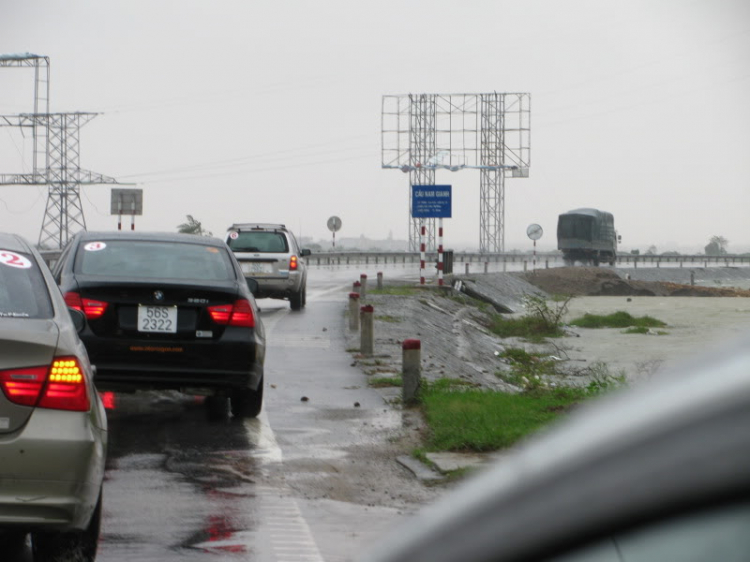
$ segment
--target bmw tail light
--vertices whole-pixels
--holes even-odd
[[[87,319],[96,319],[102,316],[106,310],[108,303],[84,298],[83,301],[83,308]]]
[[[0,384],[4,393],[9,400],[17,404],[29,406],[37,406],[41,408],[77,411],[89,411],[90,405],[86,383],[86,379],[79,362],[75,357],[57,357],[49,367],[38,367],[22,369],[11,369],[0,372]]]
[[[54,360],[49,372],[47,383],[38,407],[44,408],[77,411],[87,411],[90,406],[86,385],[85,375],[76,357],[59,357]]]
[[[249,301],[245,299],[239,299],[234,303],[232,315],[229,324],[233,326],[248,327],[255,327],[254,314]]]
[[[64,296],[67,305],[72,308],[79,310],[85,313],[86,317],[90,320],[100,318],[107,309],[108,304],[109,303],[86,298],[82,298],[77,292],[67,292]]]
[[[289,263],[289,267],[290,271],[294,271],[298,269],[298,260],[297,256],[293,255],[290,258]]]
[[[65,301],[68,307],[78,310],[83,312],[83,303],[79,293],[73,292],[67,292],[64,296]]]
[[[234,304],[218,305],[208,307],[208,311],[213,321],[217,324],[244,327],[255,327],[254,313],[249,301],[245,299],[238,299]]]
[[[7,399],[16,404],[27,406],[35,406],[38,400],[43,386],[46,380],[48,371],[48,366],[20,369],[13,369],[0,371],[0,384]]]
[[[208,311],[212,319],[216,324],[225,325],[228,323],[231,316],[233,305],[227,304],[225,305],[217,305],[208,307]]]

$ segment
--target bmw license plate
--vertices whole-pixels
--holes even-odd
[[[176,333],[177,329],[177,306],[161,306],[139,305],[138,310],[138,331],[142,332],[161,333]]]

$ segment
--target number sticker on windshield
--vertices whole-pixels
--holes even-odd
[[[32,264],[29,260],[22,256],[13,252],[5,250],[0,250],[0,263],[7,266],[22,269],[27,269],[32,267]]]
[[[84,246],[84,250],[89,251],[98,251],[102,250],[106,248],[106,243],[102,242],[89,242]]]

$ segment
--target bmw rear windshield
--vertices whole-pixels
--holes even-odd
[[[0,249],[0,318],[23,318],[46,319],[52,318],[54,314],[46,283],[37,263],[30,254]]]
[[[165,278],[204,281],[218,281],[235,280],[237,276],[228,251],[217,246],[167,241],[133,240],[102,240],[82,241],[76,260],[75,271],[79,274],[112,278],[159,279]]]
[[[286,236],[282,232],[266,231],[261,230],[255,231],[251,231],[232,232],[227,241],[228,245],[233,251],[238,252],[277,253],[288,253],[289,249]]]

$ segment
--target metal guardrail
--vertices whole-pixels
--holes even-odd
[[[384,252],[346,251],[344,252],[326,252],[314,253],[306,258],[308,265],[392,264],[420,264],[420,252]],[[750,265],[750,255],[723,255],[717,256],[695,255],[684,255],[672,256],[620,254],[617,259],[618,265],[654,265],[658,267],[661,263],[670,264],[702,264],[705,268],[711,265],[728,267],[746,265]],[[487,253],[452,251],[446,250],[446,257],[452,253],[452,265],[470,263],[519,263],[530,262],[535,259],[538,264],[548,262],[557,264],[563,261],[562,255],[558,253],[539,253],[535,255],[522,253]],[[62,250],[42,250],[41,255],[50,267],[60,256]],[[429,263],[437,261],[437,252],[427,252],[426,259]]]
[[[309,265],[389,264],[404,264],[411,263],[420,264],[420,252],[347,252],[325,252],[315,253],[305,259]],[[711,265],[728,267],[740,265],[750,265],[750,255],[723,255],[719,256],[691,255],[670,256],[622,254],[617,257],[617,264],[626,266],[632,264],[635,268],[639,265],[681,264],[702,264],[705,268]],[[563,263],[563,256],[558,253],[539,253],[535,255],[522,253],[485,253],[452,251],[453,265],[468,263],[519,263],[530,262],[535,259],[537,263]],[[426,258],[429,263],[437,261],[437,252],[427,252]]]

